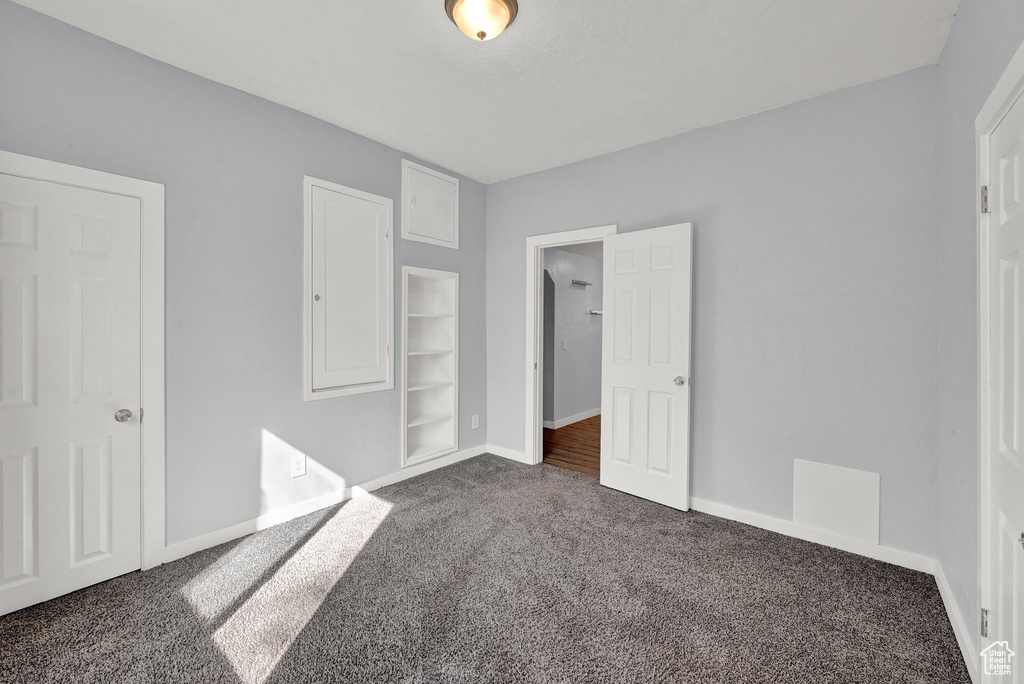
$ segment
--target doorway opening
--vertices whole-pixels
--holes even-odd
[[[527,237],[525,343],[525,445],[524,454],[526,463],[541,464],[544,458],[544,348],[544,329],[545,251],[551,248],[565,248],[588,243],[595,243],[598,249],[603,250],[603,239],[617,233],[617,225],[605,226]],[[602,327],[601,316],[594,315],[593,326]],[[598,384],[600,385],[600,369],[598,369]],[[593,291],[595,286],[585,288]]]
[[[685,511],[689,509],[690,345],[692,294],[693,223],[681,223],[618,234],[616,225],[527,238],[525,397],[525,463],[543,463],[543,400],[544,354],[543,333],[545,249],[600,241],[603,250],[601,331],[601,418],[604,428],[601,438],[599,484]]]
[[[543,332],[542,369],[543,463],[595,477],[600,477],[603,250],[603,241],[595,241],[543,249]]]

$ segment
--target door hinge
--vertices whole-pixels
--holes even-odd
[[[980,629],[980,636],[988,638],[989,634],[989,613],[988,609],[981,608]]]
[[[535,362],[534,365],[534,370],[537,370],[538,368],[538,363]]]
[[[390,345],[386,346],[386,357],[389,358],[390,358]]]
[[[140,408],[139,416],[139,420],[140,424],[143,423],[144,419],[144,408]]]
[[[981,213],[986,214],[990,213],[989,200],[989,186],[981,186]]]

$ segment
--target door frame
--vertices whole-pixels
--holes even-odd
[[[141,308],[141,404],[140,408],[141,432],[141,568],[145,570],[163,564],[165,544],[165,330],[164,307],[165,270],[164,254],[165,194],[164,185],[0,150],[0,172],[14,176],[137,198],[141,206]]]
[[[603,242],[605,237],[616,234],[618,230],[617,224],[533,236],[526,238],[526,323],[524,363],[525,383],[525,459],[527,463],[538,464],[543,461],[542,402],[543,383],[539,379],[543,377],[544,366],[542,333],[543,329],[543,275],[544,271],[543,252],[545,248],[593,242]]]
[[[992,589],[988,582],[991,565],[989,537],[991,533],[987,512],[991,493],[989,485],[991,443],[988,427],[992,418],[990,401],[992,360],[990,352],[991,337],[989,333],[992,310],[991,272],[990,264],[992,215],[982,212],[981,188],[991,186],[991,136],[1011,108],[1024,93],[1024,44],[1022,44],[1001,76],[975,121],[976,145],[976,175],[978,192],[976,196],[978,297],[977,338],[978,411],[977,416],[978,441],[977,468],[978,524],[977,601],[980,608],[991,607]],[[977,629],[979,616],[970,622],[975,625],[979,649],[984,648],[985,640]]]

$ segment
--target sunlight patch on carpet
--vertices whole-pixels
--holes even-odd
[[[371,494],[352,500],[340,509],[318,530],[260,587],[224,623],[213,635],[213,641],[228,660],[244,684],[263,684],[296,638],[390,512],[392,504]]]

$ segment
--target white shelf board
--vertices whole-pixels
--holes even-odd
[[[433,442],[424,444],[412,450],[407,459],[408,462],[412,462],[441,454],[455,450],[455,446],[451,444],[447,444],[442,442]]]
[[[417,356],[438,355],[451,354],[455,351],[451,349],[434,349],[430,350],[423,350],[409,351],[407,355],[410,356]]]
[[[455,417],[449,413],[428,413],[411,419],[408,424],[408,427],[415,427],[443,421],[447,420],[451,420]]]
[[[435,318],[453,318],[453,314],[447,313],[411,313],[407,314],[409,318],[426,318],[430,319]]]
[[[444,387],[451,387],[455,383],[448,381],[429,381],[427,382],[417,383],[408,387],[409,392],[419,391]]]

